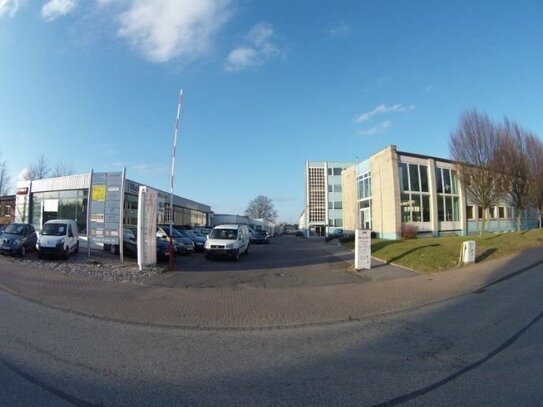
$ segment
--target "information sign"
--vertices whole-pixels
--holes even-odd
[[[366,229],[359,229],[355,231],[355,269],[359,270],[362,269],[371,269],[371,231]]]

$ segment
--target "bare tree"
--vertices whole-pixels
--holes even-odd
[[[37,180],[45,178],[49,175],[50,171],[49,163],[43,154],[42,154],[35,163],[30,165],[27,170],[24,176],[26,180]]]
[[[533,134],[529,133],[527,137],[527,142],[528,150],[527,161],[529,162],[531,174],[530,204],[538,209],[539,226],[541,229],[541,212],[543,208],[543,142]]]
[[[50,173],[51,177],[59,177],[66,176],[74,174],[74,171],[72,166],[64,161],[59,161],[61,162],[58,162]]]
[[[532,187],[532,170],[529,158],[529,150],[530,146],[528,137],[529,133],[516,123],[505,118],[504,122],[500,130],[500,150],[498,159],[500,172],[505,176],[505,185],[510,196],[512,205],[515,207],[517,220],[517,229],[519,232],[522,228],[522,213],[529,203],[530,195],[530,191]]]
[[[9,189],[11,186],[11,177],[7,169],[6,162],[4,161],[0,161],[0,196],[3,196],[8,194]]]
[[[476,110],[470,110],[461,115],[457,129],[450,134],[449,141],[449,147],[451,155],[456,164],[460,179],[471,202],[483,209],[483,216],[480,231],[480,237],[484,236],[486,213],[489,208],[498,204],[504,194],[504,181],[499,170],[499,161],[500,139],[498,129],[485,114],[481,114]]]
[[[245,212],[245,215],[255,218],[261,218],[273,221],[277,218],[277,212],[274,208],[273,201],[269,198],[265,196],[260,195],[253,200],[249,202],[248,206]]]

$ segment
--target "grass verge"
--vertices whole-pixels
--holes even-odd
[[[522,232],[512,232],[496,234],[487,234],[482,239],[477,235],[431,238],[422,238],[396,241],[392,240],[372,239],[372,255],[380,259],[406,267],[421,272],[434,272],[453,268],[458,266],[461,248],[464,241],[471,240],[476,241],[476,262],[507,256],[526,249],[543,246],[543,230],[535,229]],[[343,243],[345,247],[354,248],[354,242]]]

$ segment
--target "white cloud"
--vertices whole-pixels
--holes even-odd
[[[350,34],[351,30],[350,26],[341,20],[339,23],[332,27],[327,30],[328,35],[333,38],[340,37],[344,37]]]
[[[281,55],[281,50],[272,41],[274,35],[274,31],[272,25],[265,23],[258,23],[250,29],[244,37],[247,44],[236,47],[229,53],[226,59],[225,66],[226,70],[231,72],[238,71],[255,66],[260,65],[277,56]]]
[[[392,105],[381,104],[372,110],[364,113],[358,116],[355,120],[357,122],[363,122],[368,120],[374,116],[378,114],[392,112],[404,112],[409,111],[414,109],[414,105],[405,106],[400,104],[396,104]]]
[[[65,16],[71,12],[77,5],[77,0],[50,0],[45,4],[44,4],[41,10],[41,14],[44,19],[48,21],[51,21],[59,17]]]
[[[0,18],[1,18],[5,15],[9,16],[10,17],[14,17],[15,15],[18,11],[26,2],[26,0],[0,0]]]
[[[367,136],[371,136],[384,133],[385,131],[391,127],[392,123],[390,120],[386,120],[378,125],[365,130],[360,130],[359,134]]]
[[[119,36],[128,40],[146,58],[154,62],[166,62],[177,57],[184,57],[188,59],[193,59],[205,53],[209,49],[213,36],[228,19],[230,14],[228,7],[230,0],[130,0],[128,9],[119,16],[120,27],[118,31]],[[106,5],[111,2],[100,0],[99,4]]]

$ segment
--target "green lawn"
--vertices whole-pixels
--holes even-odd
[[[476,261],[478,262],[510,255],[521,250],[535,247],[543,246],[543,230],[538,229],[522,232],[515,232],[496,234],[486,234],[482,240],[478,235],[432,238],[421,238],[397,241],[377,239],[372,239],[372,255],[377,258],[413,269],[422,272],[432,272],[454,268],[458,265],[462,242],[468,240],[474,240],[476,244]],[[355,242],[347,242],[343,245],[352,249]]]

